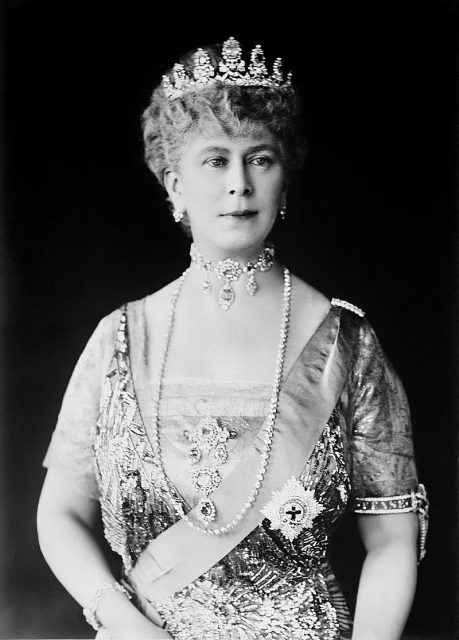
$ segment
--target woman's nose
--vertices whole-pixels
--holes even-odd
[[[252,186],[249,179],[245,166],[238,165],[233,167],[228,176],[228,190],[230,195],[242,196],[250,194],[252,191]]]

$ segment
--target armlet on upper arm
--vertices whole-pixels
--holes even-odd
[[[358,514],[365,514],[376,515],[415,512],[418,516],[419,520],[418,557],[419,562],[424,558],[428,525],[429,505],[426,490],[423,484],[419,484],[415,490],[408,494],[384,497],[377,497],[355,498],[353,502],[352,510]]]

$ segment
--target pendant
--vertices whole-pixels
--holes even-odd
[[[236,432],[228,430],[225,426],[220,425],[217,419],[211,416],[203,416],[198,423],[190,429],[184,430],[183,435],[191,444],[188,454],[188,460],[191,465],[197,465],[202,459],[203,455],[211,454],[215,465],[224,464],[228,458],[228,451],[225,443],[231,438],[236,437]],[[199,518],[207,523],[212,521],[216,516],[216,509],[214,504],[208,496],[220,485],[222,478],[217,468],[206,465],[202,465],[193,469],[191,473],[191,482],[195,490],[203,496],[198,503]]]
[[[191,448],[188,454],[188,458],[191,464],[196,464],[200,461],[202,454],[200,449],[199,446],[195,444]]]
[[[270,529],[274,530],[278,529],[291,543],[305,529],[311,529],[315,518],[322,512],[324,508],[314,497],[314,492],[310,490],[306,490],[303,486],[296,478],[292,476],[280,491],[273,491],[273,496],[270,502],[260,510],[270,521]]]
[[[209,274],[211,270],[211,263],[207,262],[204,264],[204,268],[206,272],[206,277],[204,281],[202,283],[202,288],[204,293],[208,293],[211,291],[212,287],[209,276]]]
[[[225,280],[226,284],[230,281],[234,281],[238,280],[243,271],[241,266],[239,262],[231,259],[232,258],[228,258],[217,262],[216,270],[217,276],[221,280]]]
[[[247,293],[252,296],[257,292],[258,288],[254,273],[251,273],[247,282],[246,287]]]
[[[213,521],[216,517],[216,508],[214,503],[208,497],[200,499],[197,505],[198,512],[197,516],[203,523],[208,524]]]
[[[218,444],[213,453],[216,464],[223,464],[227,461],[228,457],[228,452],[226,446],[223,444]]]
[[[206,465],[198,468],[194,469],[191,475],[191,481],[196,491],[208,495],[217,489],[221,482],[221,477],[218,471]]]
[[[217,420],[211,416],[206,416],[200,420],[198,424],[186,432],[186,436],[190,441],[194,443],[199,447],[207,454],[214,450],[220,443],[225,443],[231,436],[227,428],[220,426]]]
[[[218,297],[218,303],[220,307],[224,310],[228,310],[233,303],[235,298],[235,294],[234,290],[229,282],[226,282],[222,288],[219,292]]]

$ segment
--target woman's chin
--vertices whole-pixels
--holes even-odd
[[[193,234],[193,241],[202,253],[206,251],[214,253],[215,251],[231,253],[244,252],[256,252],[264,247],[271,228],[263,227],[249,223],[239,222],[237,223],[228,225],[204,234],[196,233]]]

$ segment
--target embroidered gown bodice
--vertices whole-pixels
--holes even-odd
[[[331,325],[342,317],[354,326],[353,360],[341,395],[298,478],[305,489],[312,491],[322,510],[294,541],[288,539],[266,519],[216,564],[174,595],[151,603],[163,618],[172,637],[182,640],[241,639],[287,639],[330,640],[350,638],[351,628],[349,613],[326,556],[329,539],[347,507],[361,513],[417,511],[426,514],[422,486],[418,486],[412,450],[408,407],[401,384],[380,348],[373,331],[365,320],[350,318],[352,312],[333,307],[310,341],[317,344],[332,339]],[[122,557],[124,576],[129,583],[129,573],[146,544],[180,519],[175,503],[188,512],[202,496],[192,477],[197,468],[216,468],[223,479],[244,458],[245,452],[269,414],[270,385],[242,382],[234,383],[195,379],[165,379],[159,417],[162,457],[169,481],[167,488],[160,473],[152,436],[153,400],[145,354],[148,353],[143,300],[129,303],[126,310],[115,311],[100,323],[81,357],[69,384],[45,465],[55,466],[73,479],[76,489],[100,501],[105,535],[112,549]],[[212,418],[225,437],[219,441],[193,439]],[[286,384],[302,382],[301,357],[289,374]],[[198,441],[198,453],[191,451]]]

